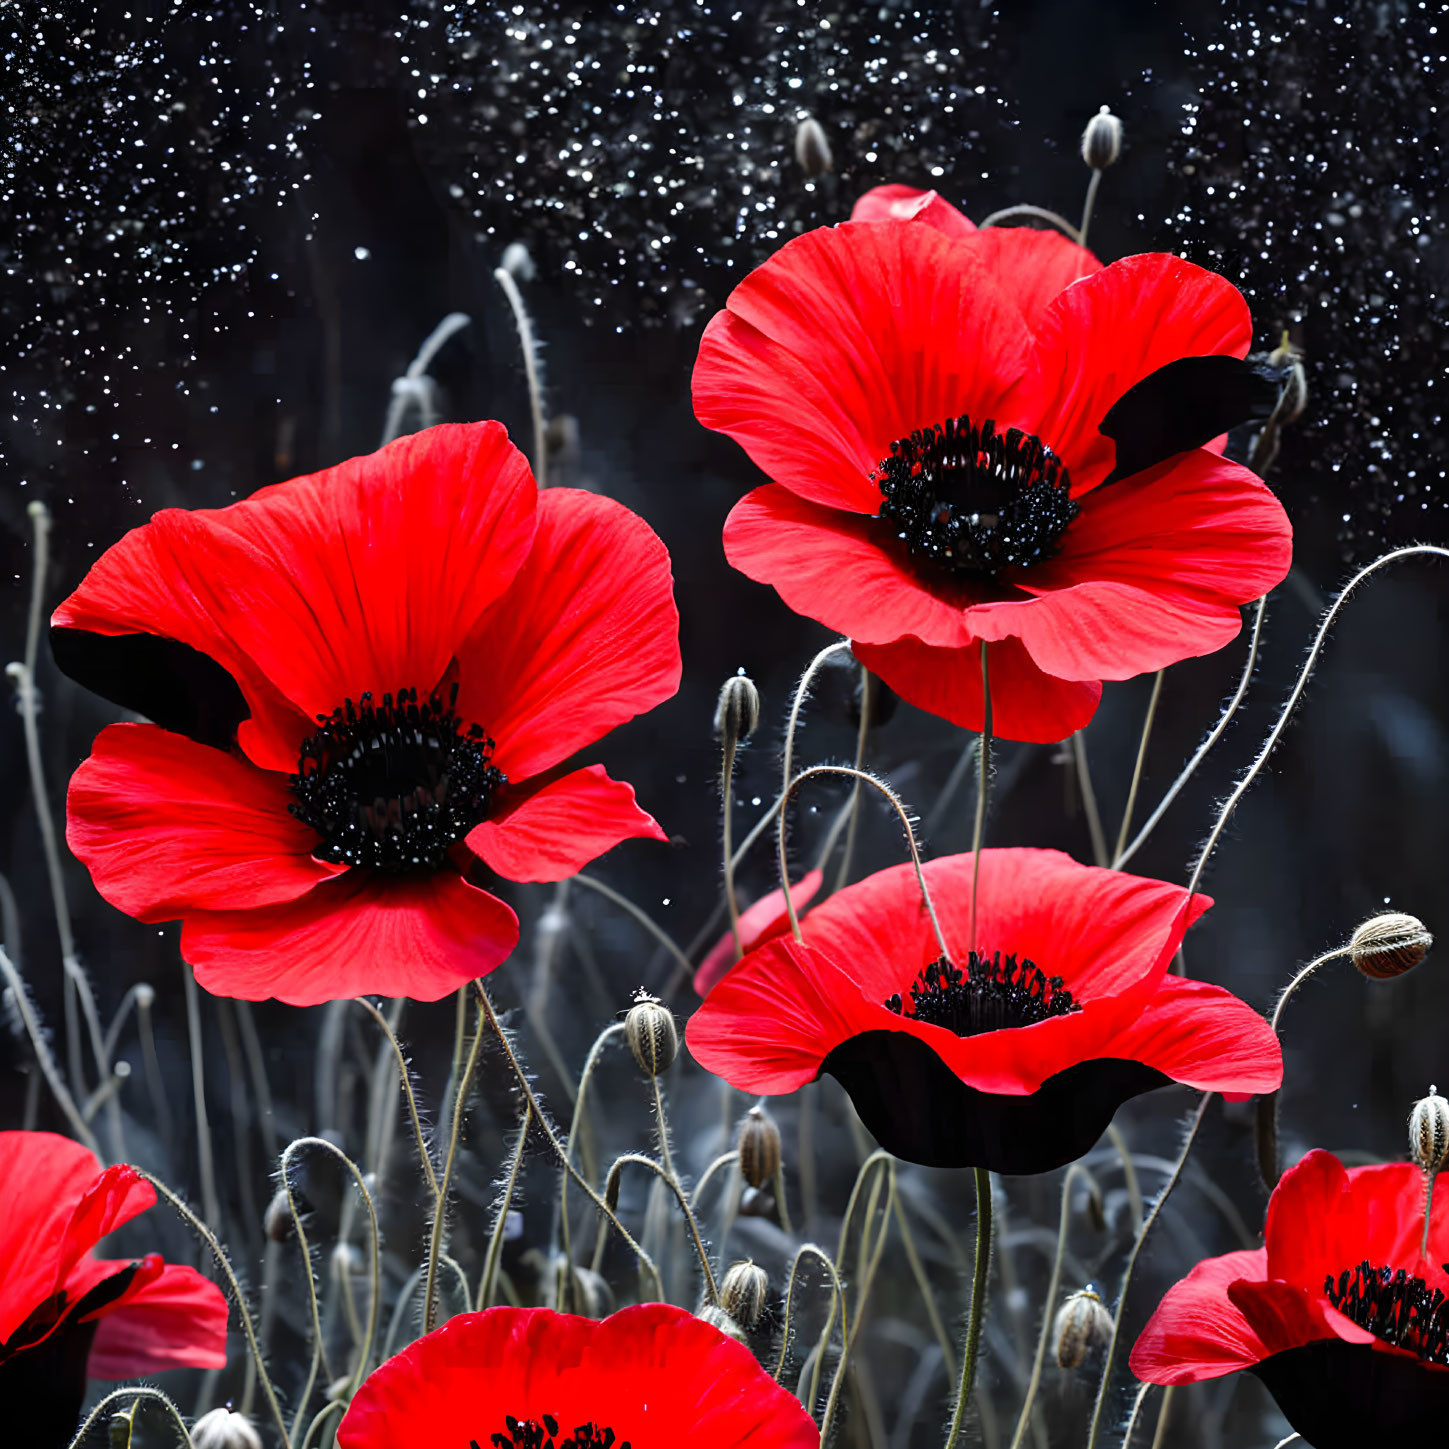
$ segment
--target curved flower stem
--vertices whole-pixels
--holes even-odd
[[[534,445],[533,469],[538,488],[542,490],[547,487],[547,467],[545,425],[541,383],[539,373],[537,343],[528,311],[512,274],[504,266],[494,270],[494,277],[508,301],[518,333],[529,397]]]
[[[626,1034],[624,1024],[617,1021],[599,1034],[592,1045],[580,1075],[567,1142],[567,1153],[572,1153],[582,1119],[587,1090],[594,1071],[607,1045],[613,1040]],[[564,1173],[560,1182],[559,1209],[559,1223],[564,1255],[570,1269],[563,1277],[564,1296],[566,1300],[571,1297],[573,1280],[572,1271],[573,1262],[571,1228],[568,1213],[568,1189],[569,1175]]]
[[[696,1183],[690,1195],[691,1206],[697,1209],[705,1187],[719,1170],[738,1161],[738,1149],[733,1149],[716,1157],[709,1165]]]
[[[1271,1192],[1279,1180],[1277,1131],[1278,1113],[1281,1093],[1281,1089],[1259,1095],[1255,1109],[1255,1142],[1258,1167],[1265,1184]],[[1280,1024],[1287,1003],[1301,985],[1327,962],[1349,955],[1351,947],[1344,945],[1319,956],[1300,969],[1280,994],[1271,1019],[1271,1027],[1275,1037],[1280,1035]]]
[[[1165,675],[1165,670],[1159,670],[1156,675],[1141,733],[1132,777],[1113,856],[1115,862],[1123,857],[1145,762],[1146,755]]]
[[[220,1206],[216,1185],[213,1146],[205,1095],[204,1057],[199,992],[191,966],[182,961],[193,1098],[196,1118],[199,1171],[204,1215],[209,1222],[221,1227]]]
[[[1114,1123],[1109,1123],[1107,1130],[1108,1139],[1118,1154],[1122,1165],[1124,1184],[1127,1191],[1134,1236],[1140,1228],[1143,1216],[1143,1200],[1135,1164],[1131,1152],[1123,1135]]]
[[[1102,177],[1102,170],[1093,167],[1084,202],[1081,219],[1076,238],[1079,244],[1085,248],[1096,200]]]
[[[1175,1391],[1175,1386],[1170,1385],[1165,1387],[1159,1409],[1151,1449],[1161,1449],[1164,1444],[1170,1409],[1172,1404]]]
[[[24,1026],[42,1073],[65,1117],[79,1140],[97,1156],[101,1156],[99,1145],[76,1104],[54,1060],[30,999],[26,985],[4,951],[0,948],[0,972],[11,995]]]
[[[265,1366],[252,1321],[240,1284],[220,1243],[209,1227],[159,1178],[142,1168],[133,1166],[132,1170],[151,1184],[192,1228],[208,1247],[227,1282],[238,1310],[251,1354],[271,1412],[282,1435],[283,1445],[289,1443],[287,1425],[272,1383]]]
[[[886,1171],[891,1160],[890,1154],[883,1149],[876,1149],[868,1155],[859,1168],[842,1218],[835,1262],[845,1264],[850,1230],[858,1201],[864,1185],[869,1178],[871,1168],[882,1163],[882,1170]],[[848,1301],[842,1296],[841,1308],[843,1341],[849,1341]],[[865,1233],[863,1229],[862,1234],[862,1255],[864,1251]],[[873,1205],[868,1211],[868,1218],[873,1209]],[[876,1186],[880,1182],[877,1175]]]
[[[616,1159],[610,1170],[605,1192],[605,1200],[616,1201],[620,1174],[624,1164],[635,1164],[647,1167],[673,1192],[690,1230],[701,1266],[710,1303],[718,1304],[718,1290],[712,1267],[695,1218],[683,1189],[676,1178],[660,1163],[640,1153],[626,1153]]]
[[[660,1156],[663,1167],[670,1180],[678,1184],[678,1180],[675,1173],[669,1141],[669,1132],[662,1091],[657,1076],[651,1076],[658,1135],[660,1143]]]
[[[463,1112],[484,1036],[481,1015],[475,1027],[473,1041],[459,1083],[451,1117],[451,1128],[448,1147],[433,1214],[427,1263],[423,1317],[424,1335],[432,1330],[436,1310],[435,1287],[437,1262],[441,1246],[448,1193],[460,1135]]]
[[[1073,760],[1093,851],[1093,862],[1101,868],[1109,864],[1105,835],[1092,781],[1085,743],[1084,730],[1079,730],[1071,736]]]
[[[990,775],[990,760],[992,729],[992,705],[990,687],[987,641],[981,640],[980,661],[983,695],[983,727],[980,738],[978,785],[972,843],[973,861],[969,946],[973,951],[977,945],[976,934],[977,906],[980,860],[984,834]]]
[[[1433,557],[1449,559],[1449,548],[1427,544],[1402,547],[1383,555],[1359,571],[1343,588],[1325,613],[1298,677],[1278,717],[1258,753],[1224,804],[1201,852],[1188,887],[1189,899],[1195,894],[1206,866],[1232,814],[1270,757],[1300,702],[1330,631],[1351,594],[1368,578],[1389,564],[1413,557]]]
[[[1095,1449],[1102,1424],[1104,1406],[1109,1396],[1112,1373],[1126,1299],[1137,1258],[1168,1198],[1180,1179],[1213,1093],[1204,1091],[1193,1116],[1171,1174],[1154,1200],[1140,1231],[1135,1238],[1124,1268],[1112,1317],[1112,1332],[1106,1349],[1087,1442],[1086,1449]]]
[[[1151,1383],[1143,1383],[1139,1388],[1124,1428],[1120,1449],[1129,1449],[1137,1424],[1140,1413],[1149,1395],[1156,1385]]]
[[[331,1400],[319,1410],[310,1423],[300,1445],[300,1449],[310,1449],[323,1426],[332,1414],[340,1410],[345,1411],[348,1405],[348,1400]]]
[[[1091,1173],[1080,1163],[1074,1163],[1068,1168],[1063,1180],[1057,1241],[1031,1373],[1010,1449],[1020,1449],[1028,1427],[1035,1396],[1040,1383],[1047,1342],[1051,1332],[1070,1223],[1071,1197],[1073,1185],[1078,1176],[1092,1182]]]
[[[440,1192],[437,1176],[427,1145],[412,1085],[406,1058],[394,1032],[383,1015],[371,1001],[358,996],[355,1001],[373,1017],[385,1035],[394,1053],[398,1066],[400,1083],[408,1108],[418,1154],[436,1207]]]
[[[498,1039],[510,1068],[535,1121],[564,1168],[619,1234],[621,1238],[649,1272],[662,1299],[663,1295],[662,1281],[656,1265],[619,1220],[613,1209],[575,1169],[568,1152],[539,1103],[527,1075],[512,1045],[480,980],[474,979],[472,988],[490,1028]]]
[[[1038,206],[1027,204],[1018,204],[993,212],[978,224],[978,229],[985,229],[999,224],[1014,217],[1025,216],[1047,221],[1060,230],[1071,239],[1081,244],[1081,234],[1076,226],[1058,213]]]
[[[733,729],[723,731],[721,764],[723,883],[732,936],[734,940],[736,961],[743,955],[743,948],[739,925],[740,911],[736,892],[733,859],[733,781],[735,760],[738,750],[738,740]]]
[[[309,1310],[312,1324],[313,1348],[305,1381],[297,1400],[291,1430],[286,1442],[290,1444],[295,1442],[300,1431],[302,1418],[314,1390],[320,1368],[329,1384],[334,1378],[326,1353],[309,1241],[293,1193],[288,1162],[291,1146],[282,1155],[281,1169],[283,1184],[307,1282]]]
[[[695,965],[678,945],[646,912],[620,893],[596,878],[581,872],[571,877],[572,883],[581,884],[603,896],[630,915],[669,952],[683,972],[692,975]]]
[[[897,1192],[893,1199],[894,1214],[911,1271],[920,1291],[927,1315],[941,1351],[943,1364],[948,1382],[955,1379],[956,1371],[954,1349],[934,1299],[929,1280],[917,1250],[904,1205],[903,1194]]]
[[[823,1263],[830,1276],[832,1288],[832,1299],[825,1326],[815,1352],[818,1359],[826,1351],[833,1328],[837,1309],[844,1312],[844,1294],[836,1265],[824,1249],[813,1243],[805,1243],[798,1249],[792,1261],[784,1300],[781,1349],[773,1377],[779,1384],[784,1370],[789,1348],[793,1297],[801,1261],[809,1254]]]
[[[502,1198],[498,1207],[475,1300],[477,1308],[481,1310],[491,1306],[501,1254],[506,1222],[525,1153],[532,1113],[526,1107],[519,1125]],[[564,1280],[568,1284],[572,1277],[572,1265],[570,1261]]]
[[[406,1279],[395,1300],[387,1332],[384,1338],[381,1358],[383,1362],[392,1357],[395,1343],[408,1307],[425,1274],[426,1264],[420,1264]],[[453,1273],[463,1303],[469,1312],[472,1308],[469,1285],[461,1267],[445,1250],[439,1254],[439,1265]]]
[[[114,1411],[113,1407],[127,1396],[131,1397],[130,1416],[134,1425],[134,1416],[142,1402],[158,1403],[164,1407],[180,1437],[178,1441],[188,1449],[192,1449],[193,1442],[178,1406],[166,1395],[157,1388],[141,1385],[126,1385],[107,1394],[89,1414],[70,1443],[70,1449],[82,1449],[91,1430]]]
[[[853,787],[849,804],[845,841],[833,886],[833,891],[840,891],[848,882],[857,833],[861,798],[861,786],[858,780]],[[861,675],[860,722],[858,728],[854,768],[860,771],[863,767],[871,715],[874,704],[875,681],[869,670],[862,664]]]
[[[1246,694],[1256,665],[1265,617],[1267,600],[1266,596],[1256,602],[1248,653],[1236,691],[1221,713],[1217,722],[1129,845],[1119,851],[1112,863],[1113,869],[1121,869],[1148,839],[1167,810],[1226,730]]]
[[[985,1311],[990,1258],[992,1223],[992,1191],[989,1172],[979,1167],[974,1169],[977,1207],[977,1234],[972,1294],[962,1368],[955,1410],[944,1449],[954,1449],[960,1437],[973,1385]]]

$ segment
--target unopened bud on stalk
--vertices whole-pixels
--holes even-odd
[[[760,713],[760,698],[755,685],[746,675],[734,675],[726,681],[719,695],[714,721],[716,733],[728,744],[736,744],[750,736],[758,725]]]
[[[209,1412],[198,1419],[192,1427],[191,1434],[194,1449],[263,1449],[261,1437],[246,1416],[226,1408],[219,1408]]]
[[[1091,1347],[1108,1343],[1112,1335],[1112,1319],[1098,1294],[1090,1286],[1070,1295],[1057,1313],[1054,1325],[1057,1363],[1064,1369],[1074,1369],[1082,1363]]]
[[[139,1010],[148,1011],[153,1007],[155,1000],[155,990],[149,983],[141,982],[135,988],[135,1001]]]
[[[1363,976],[1379,980],[1395,978],[1414,968],[1425,958],[1433,943],[1432,935],[1420,920],[1410,915],[1399,913],[1385,913],[1370,918],[1358,926],[1350,939],[1349,950],[1353,964]]]
[[[267,1237],[273,1242],[284,1243],[291,1239],[294,1229],[294,1224],[286,1190],[280,1188],[270,1201],[264,1215],[264,1226]]]
[[[1415,1163],[1427,1173],[1437,1173],[1449,1158],[1449,1101],[1437,1094],[1437,1087],[1431,1086],[1429,1095],[1414,1104],[1409,1119],[1410,1154]]]
[[[826,132],[816,119],[807,115],[799,120],[795,135],[794,148],[796,160],[806,177],[811,178],[834,170],[832,150]]]
[[[365,1271],[365,1264],[362,1252],[356,1245],[340,1241],[333,1249],[331,1263],[334,1276],[339,1280],[359,1275]]]
[[[1279,345],[1268,356],[1268,366],[1285,374],[1279,401],[1275,413],[1278,424],[1294,423],[1306,410],[1308,395],[1306,375],[1299,351],[1293,347],[1285,330]]]
[[[760,1189],[773,1182],[781,1162],[781,1138],[778,1125],[762,1106],[752,1107],[741,1124],[738,1142],[738,1158],[741,1175],[751,1188]]]
[[[626,1038],[638,1065],[649,1077],[655,1077],[672,1065],[678,1051],[678,1036],[673,1014],[654,997],[640,993],[625,1019]]]
[[[709,1305],[700,1309],[695,1315],[699,1320],[709,1324],[728,1337],[740,1342],[745,1342],[745,1334],[740,1324],[719,1306]]]
[[[1121,150],[1123,130],[1121,121],[1104,104],[1097,114],[1091,118],[1081,137],[1081,155],[1087,166],[1097,171],[1105,170],[1118,160]]]
[[[744,1329],[749,1330],[756,1326],[764,1312],[768,1293],[768,1277],[765,1271],[751,1260],[733,1263],[725,1274],[720,1286],[720,1304],[724,1311]]]

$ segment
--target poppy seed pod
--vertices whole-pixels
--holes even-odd
[[[763,1107],[757,1106],[749,1110],[741,1125],[737,1149],[741,1175],[752,1188],[760,1189],[773,1181],[781,1161],[781,1138],[778,1125]]]
[[[735,744],[749,737],[758,725],[760,713],[760,698],[756,687],[751,679],[744,675],[734,675],[726,681],[720,692],[715,715],[715,730],[725,742]]]
[[[657,1076],[671,1065],[678,1052],[678,1033],[672,1013],[657,998],[641,994],[626,1016],[625,1031],[629,1046],[640,1068],[651,1077]]]
[[[264,1226],[267,1237],[273,1242],[284,1243],[290,1240],[293,1234],[294,1226],[286,1189],[278,1189],[269,1203],[264,1215]],[[298,1207],[302,1210],[300,1201]]]
[[[246,1417],[227,1408],[218,1408],[207,1413],[196,1421],[191,1430],[192,1442],[196,1449],[262,1449],[262,1441],[257,1431]]]
[[[725,1274],[720,1286],[720,1303],[725,1313],[746,1330],[752,1329],[759,1323],[765,1308],[768,1292],[768,1277],[765,1271],[751,1260],[733,1263]]]
[[[728,1337],[742,1343],[745,1338],[744,1329],[730,1314],[720,1307],[709,1305],[701,1308],[695,1316]]]
[[[1112,1319],[1098,1294],[1090,1286],[1070,1295],[1057,1313],[1054,1325],[1057,1363],[1064,1369],[1074,1369],[1083,1362],[1090,1348],[1110,1341],[1112,1333]]]
[[[1413,1104],[1409,1120],[1410,1154],[1414,1162],[1427,1173],[1436,1174],[1449,1158],[1449,1101],[1437,1094],[1437,1089],[1431,1086],[1429,1095]]]
[[[1369,918],[1358,926],[1350,939],[1349,952],[1354,965],[1361,974],[1371,979],[1384,980],[1399,976],[1414,968],[1425,958],[1433,943],[1432,935],[1420,920],[1408,914],[1389,912]]]
[[[834,170],[832,149],[824,129],[816,119],[808,115],[801,118],[797,125],[794,143],[795,158],[806,177],[811,178]]]
[[[1081,141],[1081,152],[1084,162],[1092,169],[1098,171],[1104,170],[1116,162],[1120,156],[1123,130],[1121,121],[1104,105],[1089,122],[1083,133]]]

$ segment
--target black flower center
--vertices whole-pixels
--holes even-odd
[[[416,688],[384,694],[380,706],[365,692],[355,706],[350,698],[329,716],[318,715],[319,731],[302,742],[298,772],[290,782],[296,801],[289,810],[323,837],[315,856],[331,862],[398,873],[441,865],[447,849],[487,817],[492,796],[507,780],[490,762],[494,743],[476,723],[465,730],[455,711],[458,689],[454,684],[446,702],[436,694],[420,704]]]
[[[1392,1270],[1363,1261],[1355,1268],[1325,1279],[1325,1294],[1331,1304],[1347,1318],[1384,1341],[1412,1352],[1425,1362],[1449,1366],[1449,1297],[1439,1288],[1430,1289],[1423,1278],[1410,1276],[1405,1269]]]
[[[497,1449],[554,1449],[559,1433],[559,1424],[554,1416],[546,1414],[539,1420],[520,1420],[510,1415],[505,1418],[507,1433],[491,1434],[491,1444]],[[599,1426],[593,1421],[574,1427],[571,1434],[558,1442],[557,1449],[615,1449],[616,1435],[612,1428]],[[478,1440],[470,1440],[470,1449],[481,1449]],[[619,1442],[619,1449],[630,1449],[629,1440]]]
[[[939,568],[958,578],[993,579],[1004,569],[1026,567],[1051,557],[1080,508],[1070,497],[1070,477],[1060,459],[1038,438],[1013,428],[999,434],[990,418],[978,426],[964,415],[918,431],[891,444],[891,452],[870,475],[883,497],[877,516],[887,520],[913,560]]]
[[[900,994],[894,994],[883,1003],[891,1012],[945,1028],[963,1038],[1001,1029],[1027,1026],[1080,1009],[1060,977],[1047,977],[1032,961],[996,952],[990,959],[969,951],[964,971],[943,957],[925,966],[910,987],[910,1009],[904,1007]]]

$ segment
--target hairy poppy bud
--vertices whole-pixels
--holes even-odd
[[[720,1286],[720,1303],[725,1312],[746,1330],[754,1329],[763,1314],[768,1295],[768,1277],[765,1271],[751,1260],[733,1263],[725,1274]]]
[[[738,1156],[741,1175],[752,1188],[761,1189],[773,1181],[781,1161],[781,1138],[778,1126],[772,1117],[760,1105],[749,1110],[741,1125],[738,1142]]]
[[[519,241],[514,241],[505,248],[501,258],[501,267],[519,281],[532,281],[536,274],[536,268],[527,246]]]
[[[1437,1173],[1449,1158],[1449,1101],[1438,1095],[1436,1087],[1431,1086],[1429,1095],[1414,1104],[1409,1119],[1410,1154],[1416,1164],[1428,1173]]]
[[[797,125],[794,146],[796,160],[806,177],[811,178],[834,170],[832,149],[824,129],[816,119],[808,115],[801,118]]]
[[[626,1016],[625,1025],[626,1039],[639,1066],[649,1077],[655,1077],[671,1065],[678,1052],[678,1034],[672,1013],[655,998],[641,993]]]
[[[1421,921],[1410,915],[1399,913],[1386,913],[1370,918],[1358,926],[1350,939],[1349,948],[1352,961],[1361,974],[1372,979],[1383,980],[1399,976],[1414,968],[1425,958],[1433,943],[1433,937]]]
[[[1098,1294],[1090,1286],[1070,1295],[1057,1313],[1054,1325],[1057,1363],[1064,1369],[1075,1369],[1083,1362],[1090,1347],[1110,1342],[1112,1331],[1112,1319]]]
[[[760,713],[760,699],[755,685],[746,675],[734,675],[726,681],[719,695],[715,716],[715,730],[726,743],[737,743],[749,737],[758,725]]]
[[[1104,105],[1089,122],[1081,137],[1081,152],[1084,162],[1091,168],[1098,171],[1104,170],[1116,162],[1120,156],[1123,130],[1121,121]]]
[[[246,1417],[227,1408],[218,1408],[207,1413],[197,1420],[191,1430],[192,1442],[196,1449],[262,1449],[262,1440],[257,1431]]]
[[[728,1313],[721,1308],[710,1304],[700,1309],[695,1315],[700,1320],[709,1324],[723,1334],[742,1343],[745,1337],[744,1331],[738,1322]]]
[[[270,1201],[264,1215],[264,1226],[267,1237],[273,1242],[284,1243],[291,1239],[294,1229],[294,1224],[285,1189],[279,1189]]]
[[[1267,359],[1269,367],[1284,374],[1280,398],[1274,415],[1280,424],[1292,423],[1302,416],[1307,407],[1308,393],[1306,374],[1299,351],[1291,344],[1286,330],[1279,345],[1270,352]]]

